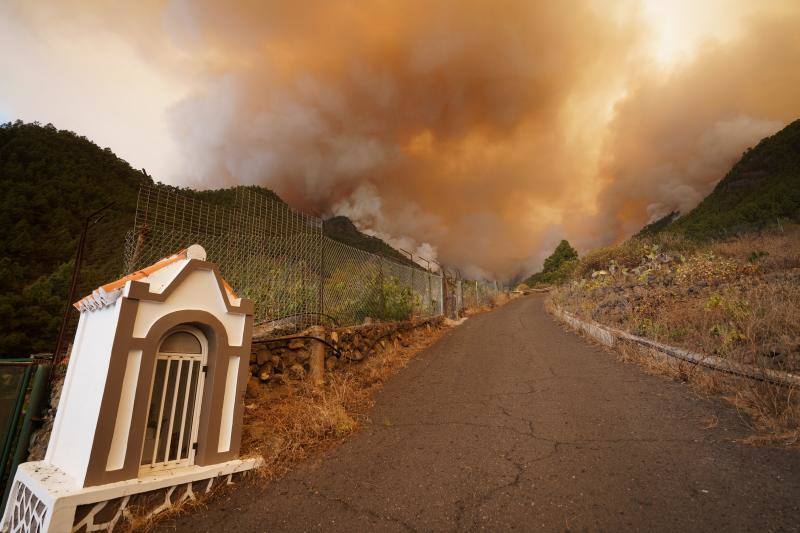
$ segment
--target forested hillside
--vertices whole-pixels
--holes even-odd
[[[343,243],[372,253],[386,257],[398,262],[411,266],[418,267],[418,265],[412,261],[405,255],[392,247],[377,237],[366,235],[358,230],[350,219],[344,216],[336,216],[323,221],[323,230],[326,236]]]
[[[0,336],[0,357],[23,356],[38,352],[52,351],[66,300],[73,261],[83,222],[87,215],[113,202],[100,221],[90,229],[78,292],[80,296],[122,273],[125,234],[132,228],[140,183],[151,179],[117,156],[108,148],[103,149],[86,138],[50,125],[28,124],[18,121],[0,125],[0,228]],[[324,226],[326,234],[350,245],[403,260],[402,255],[378,239],[361,234],[349,221],[335,219]],[[236,188],[204,191],[181,191],[209,203],[232,205]],[[258,192],[281,200],[273,191],[258,187]]]
[[[753,148],[746,151],[741,159],[717,185],[713,191],[693,210],[670,223],[656,229],[659,231],[669,231],[700,239],[723,237],[728,234],[777,224],[779,219],[784,218],[800,222],[800,120],[797,120],[776,134],[761,141]]]
[[[589,255],[589,262],[597,262],[597,258],[611,258],[652,239],[671,234],[703,246],[705,241],[735,236],[766,228],[780,228],[787,223],[800,223],[800,120],[797,120],[776,134],[761,140],[755,147],[748,149],[709,195],[695,208],[683,216],[675,210],[647,225],[622,245],[593,251]],[[560,257],[559,248],[567,249],[562,242],[550,258],[550,270],[546,261],[542,272],[533,275],[525,281],[528,285],[558,283],[568,280],[576,264],[575,257],[569,256],[567,261],[559,262],[559,268],[553,268],[554,257]],[[606,266],[598,263],[595,267],[602,268]]]
[[[72,264],[83,221],[87,215],[113,201],[113,206],[92,230],[87,245],[88,259],[85,264],[82,287],[87,287],[120,274],[122,237],[131,225],[140,181],[145,176],[107,149],[102,149],[87,139],[51,126],[17,122],[0,126],[0,186],[3,192],[0,202],[0,249],[3,253],[0,262],[0,356],[11,356],[52,350],[65,301]]]

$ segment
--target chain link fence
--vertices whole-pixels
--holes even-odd
[[[197,193],[159,184],[144,183],[140,189],[134,226],[125,238],[125,272],[134,272],[194,243],[199,243],[205,248],[209,260],[218,264],[222,274],[240,296],[252,299],[255,303],[255,322],[287,321],[302,327],[320,322],[321,317],[328,317],[340,325],[361,324],[367,317],[382,320],[401,320],[411,316],[426,317],[443,314],[443,286],[441,276],[419,267],[411,266],[346,245],[323,235],[322,219],[296,212],[279,199],[253,187],[241,187],[217,194],[213,202],[205,201],[203,192]]]
[[[496,295],[501,291],[496,281],[476,280],[460,280],[461,302],[461,309],[474,308],[482,307],[491,303]]]

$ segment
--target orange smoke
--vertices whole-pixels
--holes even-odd
[[[559,239],[567,238],[583,250],[625,237],[653,218],[674,209],[689,210],[707,193],[746,147],[800,115],[800,38],[800,3],[775,1],[744,23],[741,32],[726,43],[705,42],[689,61],[661,69],[645,53],[652,31],[634,0],[613,3],[510,0],[499,2],[470,1],[206,2],[153,2],[124,9],[53,6],[25,9],[30,24],[102,28],[128,39],[164,75],[184,79],[192,91],[167,113],[185,162],[180,178],[185,185],[208,187],[242,183],[269,186],[297,207],[323,214],[346,214],[362,227],[394,243],[460,266],[473,275],[509,276],[534,270]]]
[[[601,241],[627,236],[639,229],[644,222],[652,221],[674,210],[687,212],[706,196],[746,150],[800,116],[800,69],[795,67],[800,64],[800,3],[791,7],[751,18],[740,37],[724,45],[708,43],[694,61],[665,77],[653,74],[640,76],[630,88],[628,96],[617,105],[603,151],[604,162],[601,173],[607,184],[597,199],[602,210],[592,238]],[[624,210],[624,205],[633,205],[636,209]]]

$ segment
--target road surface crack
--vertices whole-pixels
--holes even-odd
[[[346,510],[355,514],[368,517],[374,520],[394,523],[400,526],[407,531],[416,533],[417,529],[401,519],[393,517],[389,515],[383,515],[370,509],[361,508],[342,498],[337,496],[331,496],[318,489],[311,486],[309,482],[303,480],[302,483],[310,495],[319,497],[329,502],[334,503]]]

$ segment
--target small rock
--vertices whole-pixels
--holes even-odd
[[[299,364],[294,364],[289,367],[288,372],[288,376],[290,379],[301,380],[305,378],[306,372],[303,366]]]
[[[252,376],[247,383],[246,390],[246,394],[249,398],[255,396],[260,386],[260,382],[258,378]]]
[[[270,351],[265,349],[261,349],[256,352],[256,361],[258,365],[262,365],[270,359],[271,355]]]
[[[268,381],[273,373],[273,368],[271,363],[266,363],[260,368],[258,376],[261,381]]]
[[[286,379],[284,375],[285,374],[273,374],[269,379],[269,383],[276,385],[281,385],[285,384]]]

